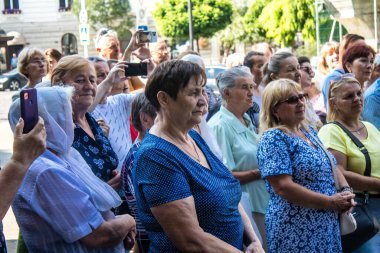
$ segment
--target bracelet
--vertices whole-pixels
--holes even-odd
[[[338,191],[339,193],[342,192],[348,192],[346,191],[353,193],[353,188],[349,186],[345,186],[341,187]]]

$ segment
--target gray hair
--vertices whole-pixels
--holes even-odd
[[[294,56],[292,53],[284,51],[280,52],[279,52],[273,55],[269,61],[264,67],[264,76],[262,81],[264,85],[266,85],[270,82],[273,81],[271,77],[271,75],[272,73],[277,74],[280,72],[280,65],[283,60],[289,57],[293,57]]]
[[[139,93],[135,98],[133,101],[132,105],[131,114],[132,124],[135,129],[139,132],[143,132],[144,130],[140,119],[140,115],[142,112],[148,114],[150,117],[155,118],[157,114],[157,112],[153,105],[152,105],[146,97],[144,93]]]
[[[228,69],[224,72],[220,73],[216,78],[217,85],[219,89],[219,91],[223,99],[224,99],[224,90],[227,88],[231,88],[235,87],[237,79],[244,77],[248,77],[252,79],[253,81],[253,77],[251,73],[249,68],[245,66],[239,66],[237,67],[233,67],[229,69]]]

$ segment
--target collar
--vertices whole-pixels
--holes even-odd
[[[249,117],[246,113],[244,113],[243,118],[247,123],[248,121],[248,126],[246,127],[243,125],[235,115],[222,105],[220,108],[220,111],[230,123],[233,123],[231,125],[237,133],[242,133],[248,131],[254,131],[252,122],[251,121]]]

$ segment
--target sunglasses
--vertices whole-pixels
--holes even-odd
[[[355,78],[355,75],[351,73],[344,73],[346,74],[342,74],[332,78],[330,81],[330,85],[334,84],[335,83],[339,82],[344,79],[347,78]]]
[[[300,94],[292,96],[285,100],[281,101],[276,105],[278,105],[285,102],[286,103],[293,105],[298,104],[300,100],[305,100],[303,99],[308,98],[308,94],[300,93]]]

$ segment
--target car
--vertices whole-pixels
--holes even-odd
[[[1,76],[0,74],[0,90],[6,90],[8,89],[13,91],[17,90],[27,84],[28,81],[27,78],[20,74],[17,69],[14,69],[10,71],[2,74]]]
[[[228,68],[222,65],[214,65],[212,66],[206,66],[205,69],[206,74],[207,78],[207,82],[206,85],[211,88],[213,89],[214,93],[219,94],[219,90],[216,84],[216,78],[218,74],[223,72]]]

